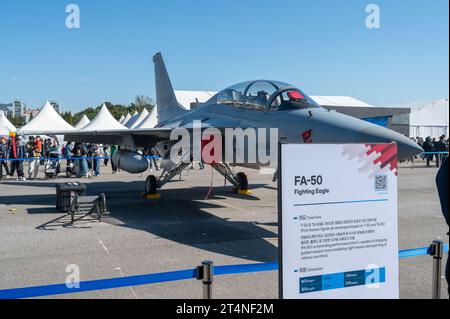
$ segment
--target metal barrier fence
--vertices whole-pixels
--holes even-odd
[[[214,266],[212,261],[204,261],[202,265],[192,269],[142,275],[86,281],[79,282],[79,288],[72,288],[65,284],[59,284],[0,290],[0,299],[14,299],[38,297],[86,292],[134,286],[169,282],[192,279],[202,280],[203,298],[208,299],[212,299],[212,288],[214,276],[219,276],[250,273],[265,272],[278,270],[278,263],[265,263],[219,266]],[[448,253],[449,245],[444,243],[440,240],[436,240],[428,247],[404,250],[399,252],[399,259],[409,258],[428,255],[433,257],[433,268],[432,299],[440,299],[441,295],[442,260],[444,253]]]

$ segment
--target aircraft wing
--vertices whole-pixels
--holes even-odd
[[[27,135],[51,135],[49,136],[63,135],[65,141],[87,143],[118,145],[126,145],[133,141],[135,146],[140,147],[154,147],[159,141],[169,140],[173,127],[160,127],[162,128],[142,129],[134,129],[90,131],[57,131],[47,132],[43,131],[35,132],[27,132]],[[210,127],[214,127],[222,131],[223,134],[225,128],[231,128],[240,127],[238,120],[221,118],[217,118],[211,119],[209,118],[205,121],[201,121],[202,129]],[[175,127],[187,129],[188,131],[192,131],[194,122],[181,120],[175,123],[170,123]]]
[[[158,141],[169,139],[172,128],[154,128],[152,129],[136,129],[132,130],[128,129],[120,130],[85,131],[70,131],[52,132],[51,135],[64,135],[64,141],[102,144],[119,145],[126,145],[129,141],[133,140],[136,146],[141,147],[153,147]],[[36,134],[26,134],[29,135],[45,135],[47,132],[36,132]]]

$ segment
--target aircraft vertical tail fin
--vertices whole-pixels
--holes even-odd
[[[166,121],[181,115],[188,111],[180,106],[177,100],[165,65],[160,51],[154,55],[153,60],[155,67],[156,100],[157,106],[158,123]]]

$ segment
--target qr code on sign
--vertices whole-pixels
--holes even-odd
[[[388,189],[388,176],[386,175],[378,175],[376,176],[375,177],[375,191],[387,191]]]

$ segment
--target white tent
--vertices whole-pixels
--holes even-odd
[[[178,102],[180,104],[185,108],[189,110],[191,109],[191,105],[192,103],[196,103],[197,101],[200,103],[204,103],[210,99],[219,92],[211,91],[189,91],[175,90],[175,94]]]
[[[410,129],[410,137],[437,137],[444,135],[449,136],[449,98],[429,103],[419,103],[411,107],[410,122],[409,121]]]
[[[9,135],[10,132],[14,132],[17,130],[15,126],[10,122],[4,114],[3,112],[0,112],[0,136],[5,136]]]
[[[121,123],[125,120],[125,116],[123,115],[121,115],[120,119],[118,121]]]
[[[124,124],[128,122],[131,118],[131,117],[130,113],[127,113],[127,114],[123,120],[119,122],[122,124]]]
[[[74,131],[75,129],[62,118],[56,111],[51,104],[47,101],[46,103],[39,112],[30,122],[20,129],[18,133],[21,134],[38,133],[42,132],[49,133],[60,131]]]
[[[103,104],[100,111],[97,115],[88,125],[84,127],[81,131],[92,131],[113,130],[122,130],[127,128],[117,121],[111,114],[107,108],[105,104]]]
[[[149,112],[144,108],[142,112],[136,117],[134,117],[125,125],[129,128],[132,129],[138,126],[149,114]]]
[[[89,124],[90,122],[89,118],[84,114],[82,118],[80,120],[75,126],[75,129],[80,130]]]
[[[139,118],[139,114],[136,110],[131,116],[131,117],[128,121],[124,121],[124,123],[121,123],[124,125],[128,127],[128,123],[130,123],[136,120],[137,118],[138,116]]]
[[[157,106],[155,106],[152,110],[147,116],[139,125],[134,128],[138,129],[148,129],[153,128],[158,124],[157,111]]]

